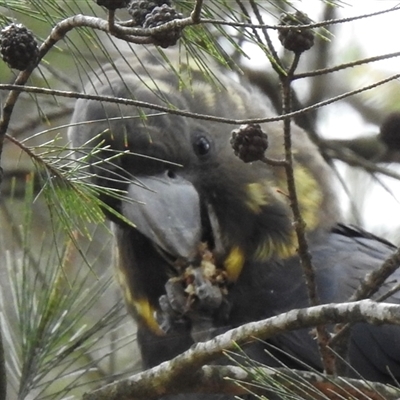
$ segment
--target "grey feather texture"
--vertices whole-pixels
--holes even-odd
[[[120,256],[119,274],[128,306],[139,324],[138,338],[145,367],[153,366],[178,354],[208,335],[200,330],[208,330],[214,335],[247,322],[259,320],[295,308],[308,307],[309,301],[294,241],[293,222],[283,169],[258,162],[245,164],[235,156],[229,144],[230,134],[236,125],[157,112],[147,108],[78,99],[72,122],[95,121],[91,124],[75,125],[68,131],[74,148],[80,153],[86,152],[96,184],[117,187],[126,192],[123,200],[104,198],[106,202],[134,224],[135,228],[111,216],[115,224]],[[213,83],[196,66],[186,62],[186,56],[168,50],[169,64],[155,52],[143,49],[136,57],[102,68],[86,88],[86,92],[133,99],[200,114],[236,119],[263,118],[275,115],[267,99],[259,91],[231,72],[224,71],[210,60],[206,61],[215,75]],[[341,219],[330,170],[304,131],[293,124],[292,132],[295,173],[301,210],[308,225],[307,234],[316,271],[318,293],[323,303],[346,301],[367,273],[377,268],[394,250],[393,246],[362,231],[336,225]],[[227,267],[230,261],[243,260],[237,277],[231,281],[220,308],[208,307],[197,298],[199,306],[187,314],[175,315],[177,310],[184,309],[186,299],[181,290],[169,290],[172,277],[178,279],[174,260],[180,258],[190,261],[199,242],[206,242],[212,252],[217,266]],[[400,377],[400,328],[395,326],[371,326],[358,323],[352,330],[348,361],[351,365],[347,375],[385,382]],[[306,329],[276,337],[270,342],[302,363],[274,350],[275,355],[289,366],[304,368],[304,363],[318,369],[322,368],[315,341]],[[283,135],[281,122],[261,123],[268,137],[267,157],[283,159]],[[264,344],[258,343],[245,349],[252,358],[270,365],[278,365],[266,352]],[[153,327],[161,320],[167,335],[159,336]],[[92,155],[89,150],[99,144],[105,149]],[[385,291],[391,281],[400,279],[396,272],[381,291]],[[388,300],[399,304],[400,298],[397,293]],[[105,162],[113,151],[122,155]],[[136,179],[150,190],[137,186]]]

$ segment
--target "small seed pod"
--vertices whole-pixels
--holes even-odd
[[[156,7],[161,6],[164,4],[171,6],[170,0],[132,0],[128,7],[128,13],[131,15],[134,26],[141,26],[143,25],[147,15]]]
[[[314,31],[309,28],[291,28],[289,29],[278,29],[279,35],[279,39],[284,48],[285,48],[296,53],[301,53],[305,51],[310,49],[314,44]],[[280,19],[280,25],[284,26],[287,25],[306,25],[312,22],[308,16],[304,13],[298,11],[293,14],[284,14]]]
[[[234,151],[235,155],[239,157],[243,162],[247,163],[255,161],[262,160],[264,157],[265,152],[268,147],[268,138],[267,133],[263,132],[259,124],[248,124],[246,125],[241,125],[239,128],[232,131],[231,144]]]
[[[129,0],[95,0],[98,5],[106,8],[109,10],[114,10],[128,7],[129,3]]]
[[[22,71],[26,69],[31,63],[35,63],[37,60],[39,50],[38,49],[38,45],[32,33],[25,27],[21,24],[14,24],[14,23],[1,30],[0,35],[0,51],[2,59],[8,64],[10,68],[14,68]]]
[[[174,20],[183,18],[182,14],[178,13],[175,9],[171,7],[166,4],[161,5],[163,6],[155,7],[146,17],[143,26],[145,28],[154,28],[162,25],[166,23]],[[169,30],[161,33],[153,34],[152,36],[154,40],[156,45],[165,48],[175,45],[181,36],[182,30],[181,28],[174,28],[174,27]]]

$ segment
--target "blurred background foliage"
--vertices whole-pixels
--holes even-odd
[[[21,95],[16,105],[8,132],[20,145],[6,138],[2,159],[4,174],[0,202],[0,266],[1,301],[0,318],[7,364],[9,399],[53,399],[74,396],[138,370],[140,362],[135,346],[135,330],[133,322],[126,315],[113,274],[114,255],[112,232],[102,216],[93,190],[70,173],[72,155],[68,150],[67,129],[75,99],[25,93]],[[361,225],[397,243],[400,239],[397,220],[399,208],[399,185],[397,179],[373,171],[374,164],[398,172],[399,156],[395,148],[386,148],[379,135],[380,126],[388,114],[399,109],[398,79],[390,83],[300,116],[296,121],[307,130],[341,177],[336,190],[342,191],[343,207],[347,221]],[[31,86],[80,92],[90,73],[106,62],[131,53],[134,46],[88,28],[79,28],[72,31],[47,54],[27,83]],[[384,15],[318,28],[316,45],[302,57],[298,72],[311,71],[397,51],[398,24],[392,24],[399,11],[395,10]],[[240,70],[266,93],[279,111],[280,93],[277,77],[265,54],[265,40],[259,30],[257,36],[251,28],[241,29],[208,24],[187,29],[180,44],[200,58],[202,50],[210,53],[234,69]],[[210,0],[204,4],[204,15],[208,18],[238,21],[246,21],[245,9],[257,24],[251,5],[259,10],[265,23],[277,24],[280,14],[298,9],[307,13],[315,22],[353,16],[397,6],[396,1],[349,2],[335,1],[242,1]],[[107,11],[91,0],[0,0],[0,28],[14,22],[24,24],[42,42],[58,22],[78,13],[107,19]],[[390,62],[369,63],[330,74],[324,74],[295,82],[295,106],[299,109],[386,78],[395,72],[396,58]],[[0,61],[0,83],[13,83],[18,73]],[[369,171],[352,159],[350,167],[342,154],[368,158]],[[276,31],[270,30],[271,39],[283,60],[290,57],[279,45]],[[187,16],[194,2],[178,0],[175,4]],[[116,15],[122,20],[129,19],[127,12],[119,10]],[[6,100],[8,91],[0,90],[2,105]],[[52,174],[49,165],[61,173],[60,178]],[[38,155],[39,159],[32,159],[32,153]]]

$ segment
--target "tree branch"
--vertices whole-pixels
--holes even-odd
[[[114,383],[85,394],[82,400],[152,400],[167,394],[182,393],[192,393],[196,391],[208,392],[203,383],[198,386],[195,380],[199,378],[198,371],[204,365],[222,356],[225,351],[230,350],[234,351],[238,346],[244,346],[258,339],[265,340],[276,335],[293,330],[331,323],[356,322],[367,322],[373,324],[400,324],[400,305],[381,303],[377,303],[370,300],[363,300],[358,302],[337,304],[329,304],[291,311],[260,321],[249,323],[220,335],[209,341],[195,344],[192,348],[180,355],[151,369],[135,375],[128,379]]]

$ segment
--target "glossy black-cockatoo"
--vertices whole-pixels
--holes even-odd
[[[198,65],[176,51],[166,53],[170,62],[153,50],[143,50],[129,58],[104,67],[91,76],[86,93],[131,99],[169,108],[171,113],[146,107],[80,99],[76,104],[69,136],[80,163],[88,163],[92,182],[98,187],[112,189],[114,194],[100,190],[106,213],[113,222],[119,250],[118,278],[128,307],[138,324],[138,339],[144,366],[148,368],[173,357],[189,348],[192,344],[246,323],[263,319],[292,309],[310,306],[297,251],[297,245],[284,168],[257,161],[245,163],[234,154],[230,141],[235,125],[174,114],[176,110],[239,120],[274,116],[268,98],[232,72],[224,71],[208,60],[202,60],[209,70],[208,75],[200,71]],[[294,172],[300,208],[307,227],[307,236],[316,272],[318,293],[322,303],[345,302],[367,273],[377,268],[394,250],[393,246],[359,230],[338,225],[340,215],[330,170],[304,131],[293,124],[292,129]],[[400,378],[400,327],[358,324],[353,327],[349,345],[349,375],[360,375],[369,380],[388,382],[394,377]],[[317,369],[322,367],[315,340],[307,329],[276,336],[270,343],[302,362],[298,364],[293,359],[278,352],[276,356],[290,366],[304,368],[305,364]],[[267,157],[280,160],[284,157],[282,122],[260,124],[268,137]],[[258,360],[275,365],[259,343],[248,349],[249,354]],[[387,301],[399,303],[400,296],[396,293]]]

